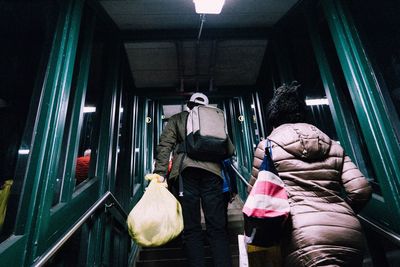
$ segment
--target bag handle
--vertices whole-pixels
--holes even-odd
[[[182,197],[183,197],[183,185],[182,168],[183,162],[186,155],[186,153],[183,153],[182,157],[180,161],[179,168],[179,179],[178,177],[179,181],[178,181],[179,183],[179,196]]]
[[[269,153],[270,157],[271,155],[271,159],[273,158],[272,155],[272,145],[271,140],[267,138],[266,140],[265,147],[265,155],[267,152],[267,148]]]
[[[278,173],[274,165],[274,163],[272,157],[272,144],[270,140],[268,139],[266,139],[266,141],[264,151],[265,152],[264,155],[263,160],[260,166],[259,170],[267,170],[272,172],[278,175]]]

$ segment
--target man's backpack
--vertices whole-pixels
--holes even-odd
[[[225,159],[231,157],[233,152],[229,149],[230,141],[226,128],[225,119],[223,111],[213,106],[205,106],[201,105],[199,106],[195,106],[189,113],[187,118],[185,148],[187,154],[190,158],[198,160],[220,162]]]

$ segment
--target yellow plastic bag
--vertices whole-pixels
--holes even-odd
[[[281,257],[281,253],[280,246],[278,245],[273,246],[269,247],[261,247],[248,244],[247,247],[248,258],[249,266],[252,267],[259,267],[257,266],[264,267],[277,267],[282,266]]]
[[[183,229],[183,219],[181,206],[177,199],[174,197],[162,183],[157,182],[158,175],[154,174],[146,175],[146,179],[151,180],[150,184],[142,197],[129,214],[127,222],[129,233],[133,240],[140,245],[146,247],[153,247],[165,244],[179,235]]]
[[[0,231],[2,230],[3,224],[5,219],[8,201],[11,189],[12,183],[13,185],[13,180],[6,180],[2,186],[1,185],[0,194]]]

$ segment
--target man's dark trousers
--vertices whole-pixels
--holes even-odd
[[[214,266],[223,267],[231,267],[232,265],[229,243],[225,221],[225,214],[222,190],[222,178],[212,173],[202,169],[196,168],[187,168],[182,172],[183,180],[183,197],[179,197],[182,206],[184,222],[183,240],[185,251],[191,267],[201,267],[205,266],[204,253],[204,244],[201,224],[200,203],[201,203],[205,218],[207,234],[207,238],[209,242],[213,256]]]

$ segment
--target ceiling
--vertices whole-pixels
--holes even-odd
[[[121,30],[125,41],[125,46],[136,87],[144,89],[152,88],[181,91],[216,90],[223,87],[255,86],[266,47],[268,43],[268,34],[270,30],[295,4],[297,0],[227,0],[220,15],[206,15],[202,23],[201,16],[195,13],[193,0],[112,0],[110,1],[101,1],[102,6]]]

